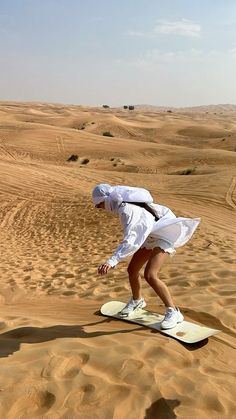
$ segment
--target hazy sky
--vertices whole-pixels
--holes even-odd
[[[108,104],[112,106],[127,104],[147,104],[171,106],[191,106],[205,104],[236,103],[236,0],[0,0],[0,100],[39,101],[93,105]]]

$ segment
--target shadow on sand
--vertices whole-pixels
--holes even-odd
[[[170,400],[162,398],[160,398],[151,405],[146,411],[146,413],[144,419],[172,419],[177,418],[177,417],[174,412],[174,408],[180,405],[180,401],[176,400]]]
[[[88,332],[83,328],[109,323],[115,320],[106,318],[103,320],[82,325],[56,325],[48,327],[20,327],[0,334],[0,357],[7,357],[20,349],[20,345],[24,343],[40,343],[62,338],[95,338],[100,336],[113,335],[119,333],[129,333],[136,331],[143,330],[143,326],[136,326],[135,328],[123,329],[116,329],[113,331],[96,331]],[[206,338],[205,340],[196,344],[189,345],[182,342],[178,342],[188,350],[191,351],[198,349],[205,345],[209,341]],[[99,312],[95,312],[94,314],[104,318]],[[151,333],[159,334],[159,332],[152,331]]]
[[[20,349],[20,345],[24,343],[40,343],[49,341],[61,338],[95,338],[101,336],[111,335],[119,333],[129,333],[141,329],[140,327],[136,327],[128,330],[116,330],[107,332],[105,331],[98,331],[88,332],[84,330],[85,327],[94,326],[110,322],[110,319],[107,319],[97,322],[90,323],[82,325],[56,325],[48,327],[21,327],[14,329],[8,331],[0,334],[0,357],[6,357],[12,354]]]

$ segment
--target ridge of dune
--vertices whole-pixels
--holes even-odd
[[[70,105],[0,102],[0,273],[1,343],[0,416],[7,419],[34,418],[120,418],[152,419],[161,418],[233,418],[235,410],[234,396],[235,352],[235,278],[236,140],[236,124],[232,106],[183,110],[168,113],[164,110],[138,108],[131,112],[120,109],[104,109]],[[109,257],[123,236],[118,221],[109,214],[98,212],[93,208],[90,197],[92,188],[99,182],[140,186],[149,189],[157,202],[170,207],[178,216],[201,217],[202,221],[192,240],[185,246],[164,266],[161,275],[187,319],[220,329],[222,333],[201,344],[190,347],[145,328],[106,319],[99,314],[99,307],[110,299],[128,300],[130,293],[126,274],[127,261],[122,263],[106,277],[97,277],[97,266]],[[143,281],[143,290],[150,310],[162,312],[163,308],[150,288]],[[72,163],[67,160],[73,154],[78,159]],[[103,135],[107,130],[114,136],[108,137]]]

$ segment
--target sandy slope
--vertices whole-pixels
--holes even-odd
[[[119,109],[114,110],[45,104],[1,103],[0,104],[0,268],[1,278],[0,301],[1,310],[0,381],[0,418],[12,418],[114,419],[187,418],[232,418],[235,413],[234,401],[235,353],[235,271],[236,141],[235,108],[225,106],[183,110],[140,109],[130,112]],[[90,200],[91,189],[99,182],[139,185],[148,188],[159,202],[170,207],[179,215],[202,218],[202,223],[191,242],[181,249],[163,268],[162,278],[169,285],[176,302],[188,319],[221,329],[222,333],[199,345],[190,347],[146,329],[115,321],[109,321],[99,315],[99,306],[110,299],[128,300],[129,294],[126,271],[127,261],[122,263],[106,277],[99,278],[96,273],[98,264],[105,261],[122,237],[118,221],[108,214],[95,211]],[[163,311],[163,307],[144,282],[143,287],[150,309]],[[66,162],[72,153],[78,155],[78,162]],[[114,137],[106,137],[101,134],[109,130]]]

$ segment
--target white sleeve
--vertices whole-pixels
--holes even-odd
[[[106,263],[113,267],[119,263],[123,259],[134,254],[141,246],[146,239],[150,233],[152,229],[154,220],[153,216],[146,211],[139,207],[136,207],[132,205],[128,205],[130,206],[124,211],[120,214],[120,219],[124,229],[124,237],[122,242],[115,251],[112,256],[108,259]]]

